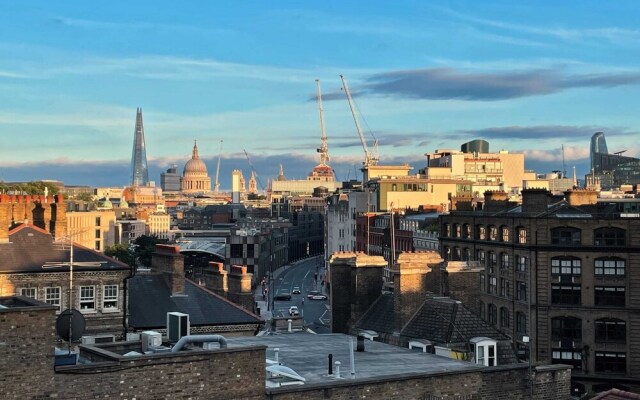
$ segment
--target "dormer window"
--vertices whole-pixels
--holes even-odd
[[[488,366],[494,366],[498,365],[497,360],[497,344],[496,340],[490,338],[484,337],[475,337],[470,340],[470,342],[475,349],[474,356],[475,354],[474,360],[476,364]]]

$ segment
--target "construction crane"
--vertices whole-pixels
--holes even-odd
[[[320,119],[321,135],[321,147],[317,149],[317,152],[320,153],[320,164],[325,166],[330,159],[328,151],[328,147],[325,126],[323,109],[321,92],[319,79],[316,79],[317,93],[317,100],[319,112]]]
[[[262,191],[266,190],[260,179],[252,163],[249,155],[245,149],[243,149],[243,151],[246,157],[250,167],[252,171],[253,172],[257,182],[260,186]]]
[[[220,164],[221,160],[222,150],[223,140],[220,140],[219,154],[217,162],[217,165],[215,178],[214,191],[215,193],[219,193],[220,184],[219,179]]]
[[[378,161],[378,157],[377,150],[378,144],[376,139],[374,142],[373,149],[374,150],[370,151],[367,145],[358,120],[355,108],[354,107],[352,97],[348,88],[347,83],[343,75],[340,75],[342,82],[349,104],[359,137],[361,141],[364,151],[365,155],[365,159],[363,163],[365,167],[371,165],[377,165]]]

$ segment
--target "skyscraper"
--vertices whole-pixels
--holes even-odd
[[[592,135],[590,148],[591,168],[592,170],[599,169],[599,166],[595,164],[597,164],[597,158],[595,154],[598,153],[608,154],[608,150],[605,137],[603,132],[597,132]]]
[[[131,165],[131,186],[146,186],[149,180],[145,146],[144,131],[141,108],[138,108],[137,111],[133,147]]]

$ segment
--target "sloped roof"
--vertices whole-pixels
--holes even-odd
[[[165,328],[167,312],[180,312],[189,314],[191,326],[209,326],[251,324],[263,324],[264,322],[261,318],[237,305],[189,280],[185,280],[185,295],[172,296],[169,284],[161,274],[141,274],[133,277],[128,283],[130,299],[129,304],[129,325],[137,329],[150,329]]]
[[[381,333],[393,333],[395,325],[394,298],[392,294],[383,294],[377,298],[356,324],[356,328],[366,330],[372,330]]]
[[[54,242],[52,236],[43,229],[30,225],[20,225],[9,232],[9,243],[0,243],[0,273],[8,273],[61,272],[68,271],[68,265],[64,265],[54,268],[43,268],[44,263],[68,263],[70,259],[70,245]],[[91,262],[100,263],[100,266],[90,266],[74,265],[74,271],[116,270],[129,269],[127,265],[96,251],[74,243],[73,248],[73,255],[74,263],[82,263]]]

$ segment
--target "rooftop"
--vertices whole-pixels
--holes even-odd
[[[365,340],[365,352],[354,352],[355,368],[355,378],[351,377],[350,371],[349,340],[353,340],[356,348],[355,337],[342,334],[326,334],[293,333],[287,334],[253,337],[236,337],[227,339],[228,349],[259,345],[267,346],[267,359],[275,360],[275,348],[279,349],[278,359],[281,364],[293,370],[306,380],[305,384],[319,384],[337,381],[336,377],[328,376],[328,355],[333,353],[333,361],[341,361],[341,380],[358,380],[377,379],[399,375],[406,376],[434,373],[470,371],[486,368],[471,363],[411,350],[378,342]]]

